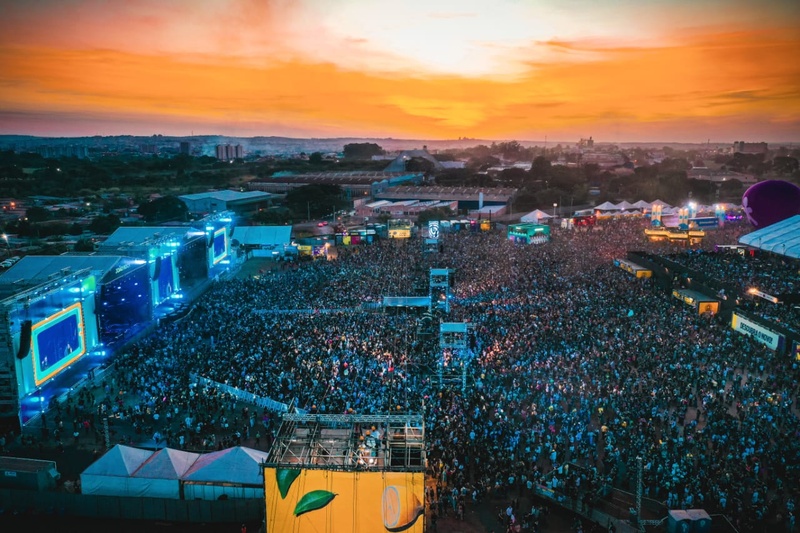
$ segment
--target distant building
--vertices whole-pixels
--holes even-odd
[[[619,154],[596,152],[582,153],[581,160],[581,165],[594,164],[598,165],[599,168],[604,169],[608,169],[614,167],[623,165],[625,162],[624,158]]]
[[[34,149],[35,152],[46,158],[75,157],[79,159],[88,158],[88,150],[86,146],[78,145],[52,146],[46,145]]]
[[[395,202],[413,200],[422,201],[457,202],[458,210],[470,210],[481,209],[485,206],[507,206],[516,194],[518,189],[512,188],[449,187],[423,187],[400,186],[387,189],[375,195],[376,200],[386,200]]]
[[[211,191],[203,193],[180,195],[179,199],[186,203],[189,213],[200,214],[217,213],[225,211],[232,211],[241,215],[254,213],[261,209],[269,208],[279,196],[261,191],[249,191],[243,192],[228,190],[221,191]]]
[[[594,141],[592,137],[591,136],[587,139],[581,138],[577,146],[581,149],[585,149],[592,150],[594,147]]]
[[[225,144],[221,145],[216,145],[216,157],[218,160],[229,161],[236,159],[240,159],[244,157],[243,148],[241,145],[236,145]]]
[[[183,155],[189,155],[191,152],[191,146],[190,142],[186,141],[181,141],[180,144],[179,153]]]
[[[458,208],[457,201],[426,201],[410,200],[394,202],[383,200],[364,204],[356,208],[356,217],[370,217],[385,213],[397,218],[415,218],[420,212],[433,209],[442,208],[448,208],[455,213]]]
[[[716,169],[710,169],[706,167],[694,167],[687,172],[687,178],[708,181],[715,183],[719,183],[728,181],[737,180],[745,185],[750,185],[758,182],[758,178],[754,175],[741,173],[728,170]]]
[[[742,141],[737,141],[733,143],[733,153],[754,154],[766,154],[768,151],[768,145],[766,142],[750,143]]]
[[[148,143],[149,144],[140,144],[139,147],[140,153],[145,154],[149,154],[153,155],[158,154],[159,149],[157,145]]]
[[[335,185],[341,187],[344,196],[349,199],[353,199],[370,197],[392,186],[403,184],[423,182],[424,174],[420,172],[391,172],[369,171],[350,171],[346,172],[324,172],[297,174],[285,173],[277,173],[271,177],[254,179],[248,183],[249,189],[283,194],[295,188],[313,184],[320,184]]]
[[[413,159],[423,159],[428,161],[431,163],[434,170],[443,170],[444,168],[441,163],[432,156],[427,150],[427,145],[421,150],[408,150],[400,152],[399,154],[384,170],[388,172],[401,172],[405,171],[407,162]]]

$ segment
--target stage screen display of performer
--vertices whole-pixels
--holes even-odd
[[[63,310],[33,325],[31,332],[31,344],[32,360],[34,367],[34,381],[37,387],[52,378],[86,353],[84,327],[81,307],[81,303],[76,303]]]
[[[228,256],[228,242],[227,229],[223,227],[214,232],[213,243],[213,263],[216,265]]]

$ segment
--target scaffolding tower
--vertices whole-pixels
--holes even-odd
[[[429,290],[432,306],[436,309],[440,309],[447,313],[451,310],[449,304],[451,297],[451,286],[453,270],[445,268],[430,268]]]
[[[426,463],[425,444],[425,430],[423,416],[418,414],[382,415],[331,414],[284,414],[278,432],[263,466],[348,471],[381,471],[424,472]]]
[[[464,322],[441,322],[439,329],[439,345],[440,355],[438,365],[438,370],[440,386],[444,387],[446,383],[460,382],[462,392],[466,392],[467,384],[467,370],[475,354],[471,351],[469,338],[474,325]]]

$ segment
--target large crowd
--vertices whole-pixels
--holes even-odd
[[[181,321],[162,325],[158,333],[118,356],[112,375],[104,380],[102,397],[90,399],[98,413],[114,413],[171,446],[193,449],[216,449],[255,436],[267,447],[281,415],[254,409],[197,385],[198,376],[313,412],[375,414],[391,412],[425,412],[429,466],[455,510],[489,493],[520,496],[540,483],[562,496],[589,506],[613,487],[634,492],[639,465],[644,473],[644,495],[671,508],[701,508],[726,515],[741,531],[762,530],[765,524],[792,529],[800,482],[800,433],[795,406],[800,380],[799,364],[738,333],[718,317],[702,314],[670,296],[650,279],[638,279],[612,265],[630,249],[646,250],[709,269],[708,255],[644,240],[643,221],[609,221],[587,231],[554,230],[552,242],[541,245],[515,245],[498,231],[443,235],[441,251],[427,254],[418,241],[382,241],[371,246],[340,248],[337,260],[283,264],[254,278],[218,281]],[[421,336],[420,319],[412,311],[389,314],[368,309],[362,304],[418,291],[432,267],[454,269],[449,313],[437,312],[436,320],[471,323],[474,334],[466,384],[439,382],[438,331]],[[786,267],[762,264],[717,270],[719,277],[734,276],[797,291],[797,261]],[[747,227],[737,226],[710,233],[701,249],[732,243]],[[531,530],[535,511],[518,520],[513,511],[500,518],[509,530]]]
[[[765,253],[743,248],[721,248],[713,251],[700,250],[679,254],[669,254],[669,258],[694,271],[702,273],[720,282],[725,282],[735,286],[740,297],[740,307],[745,310],[777,323],[788,329],[800,332],[800,301],[796,300],[800,292],[800,265],[797,260],[776,254]],[[778,301],[771,301],[773,297]]]

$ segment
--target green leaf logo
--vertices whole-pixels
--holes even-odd
[[[282,499],[285,499],[292,484],[299,475],[300,475],[301,471],[297,469],[276,469],[276,479],[279,491]]]
[[[298,502],[294,511],[295,516],[300,516],[301,514],[323,508],[333,500],[336,494],[323,490],[315,490],[304,495],[299,502]]]

